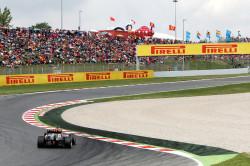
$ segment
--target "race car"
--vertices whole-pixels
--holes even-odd
[[[43,136],[38,136],[37,146],[38,148],[55,147],[70,148],[68,149],[72,148],[72,145],[76,145],[76,141],[73,135],[71,134],[70,134],[62,133],[64,132],[60,129],[50,129],[46,131]]]

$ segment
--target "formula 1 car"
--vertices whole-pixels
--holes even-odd
[[[73,135],[71,134],[69,134],[63,133],[61,129],[49,129],[51,130],[47,130],[44,134],[44,136],[38,136],[37,146],[38,148],[55,147],[70,148],[68,149],[72,148],[72,145],[76,145],[76,141]]]

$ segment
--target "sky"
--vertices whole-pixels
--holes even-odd
[[[135,29],[136,29],[143,25],[149,25],[150,22],[154,22],[156,26],[155,29],[156,32],[165,33],[172,35],[175,33],[168,31],[168,25],[174,24],[174,5],[173,0],[89,0],[63,0],[63,29],[76,29],[79,25],[79,11],[82,10],[81,19],[81,27],[85,30],[101,30],[106,29],[109,27],[125,27],[129,22],[132,19],[136,21]],[[250,36],[250,4],[249,0],[180,0],[177,4],[177,32],[178,38],[182,39],[183,25],[182,20],[186,18],[185,27],[185,31],[191,32],[193,41],[198,30],[205,38],[206,31],[210,31],[214,39],[216,30],[220,30],[224,36],[227,29],[232,31],[233,35],[237,36],[239,29],[242,36]],[[28,27],[39,22],[48,22],[53,28],[53,29],[61,27],[60,19],[61,13],[61,0],[0,0],[0,8],[3,9],[6,5],[11,11],[13,16],[12,25],[15,27]],[[109,19],[111,16],[117,19],[113,24]]]

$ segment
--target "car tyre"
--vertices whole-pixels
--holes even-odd
[[[73,148],[72,147],[72,139],[70,137],[66,137],[68,138],[65,138],[65,147],[69,149]]]
[[[76,141],[75,137],[71,134],[69,135],[72,141],[72,145],[76,145]]]
[[[72,139],[72,144],[75,145],[76,145],[76,141],[74,137]]]
[[[37,145],[38,148],[43,148],[45,143],[44,137],[43,136],[39,136],[38,138]]]

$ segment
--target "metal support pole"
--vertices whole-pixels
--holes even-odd
[[[182,69],[184,72],[185,68],[185,56],[183,56],[183,64]]]
[[[79,13],[79,25],[78,29],[80,32],[81,28],[81,20],[82,20],[81,16],[82,10],[80,10]]]
[[[61,0],[61,31],[63,28],[63,0]]]
[[[136,56],[136,70],[140,70],[140,61],[138,56],[136,54],[135,58]]]
[[[185,23],[186,19],[183,19],[183,43],[185,43]],[[183,56],[183,64],[182,69],[184,72],[185,68],[185,56]]]
[[[178,0],[173,0],[173,1],[175,4],[175,40],[177,40],[177,4]]]
[[[183,43],[185,43],[185,22],[188,20],[184,19],[182,20],[183,22]]]

